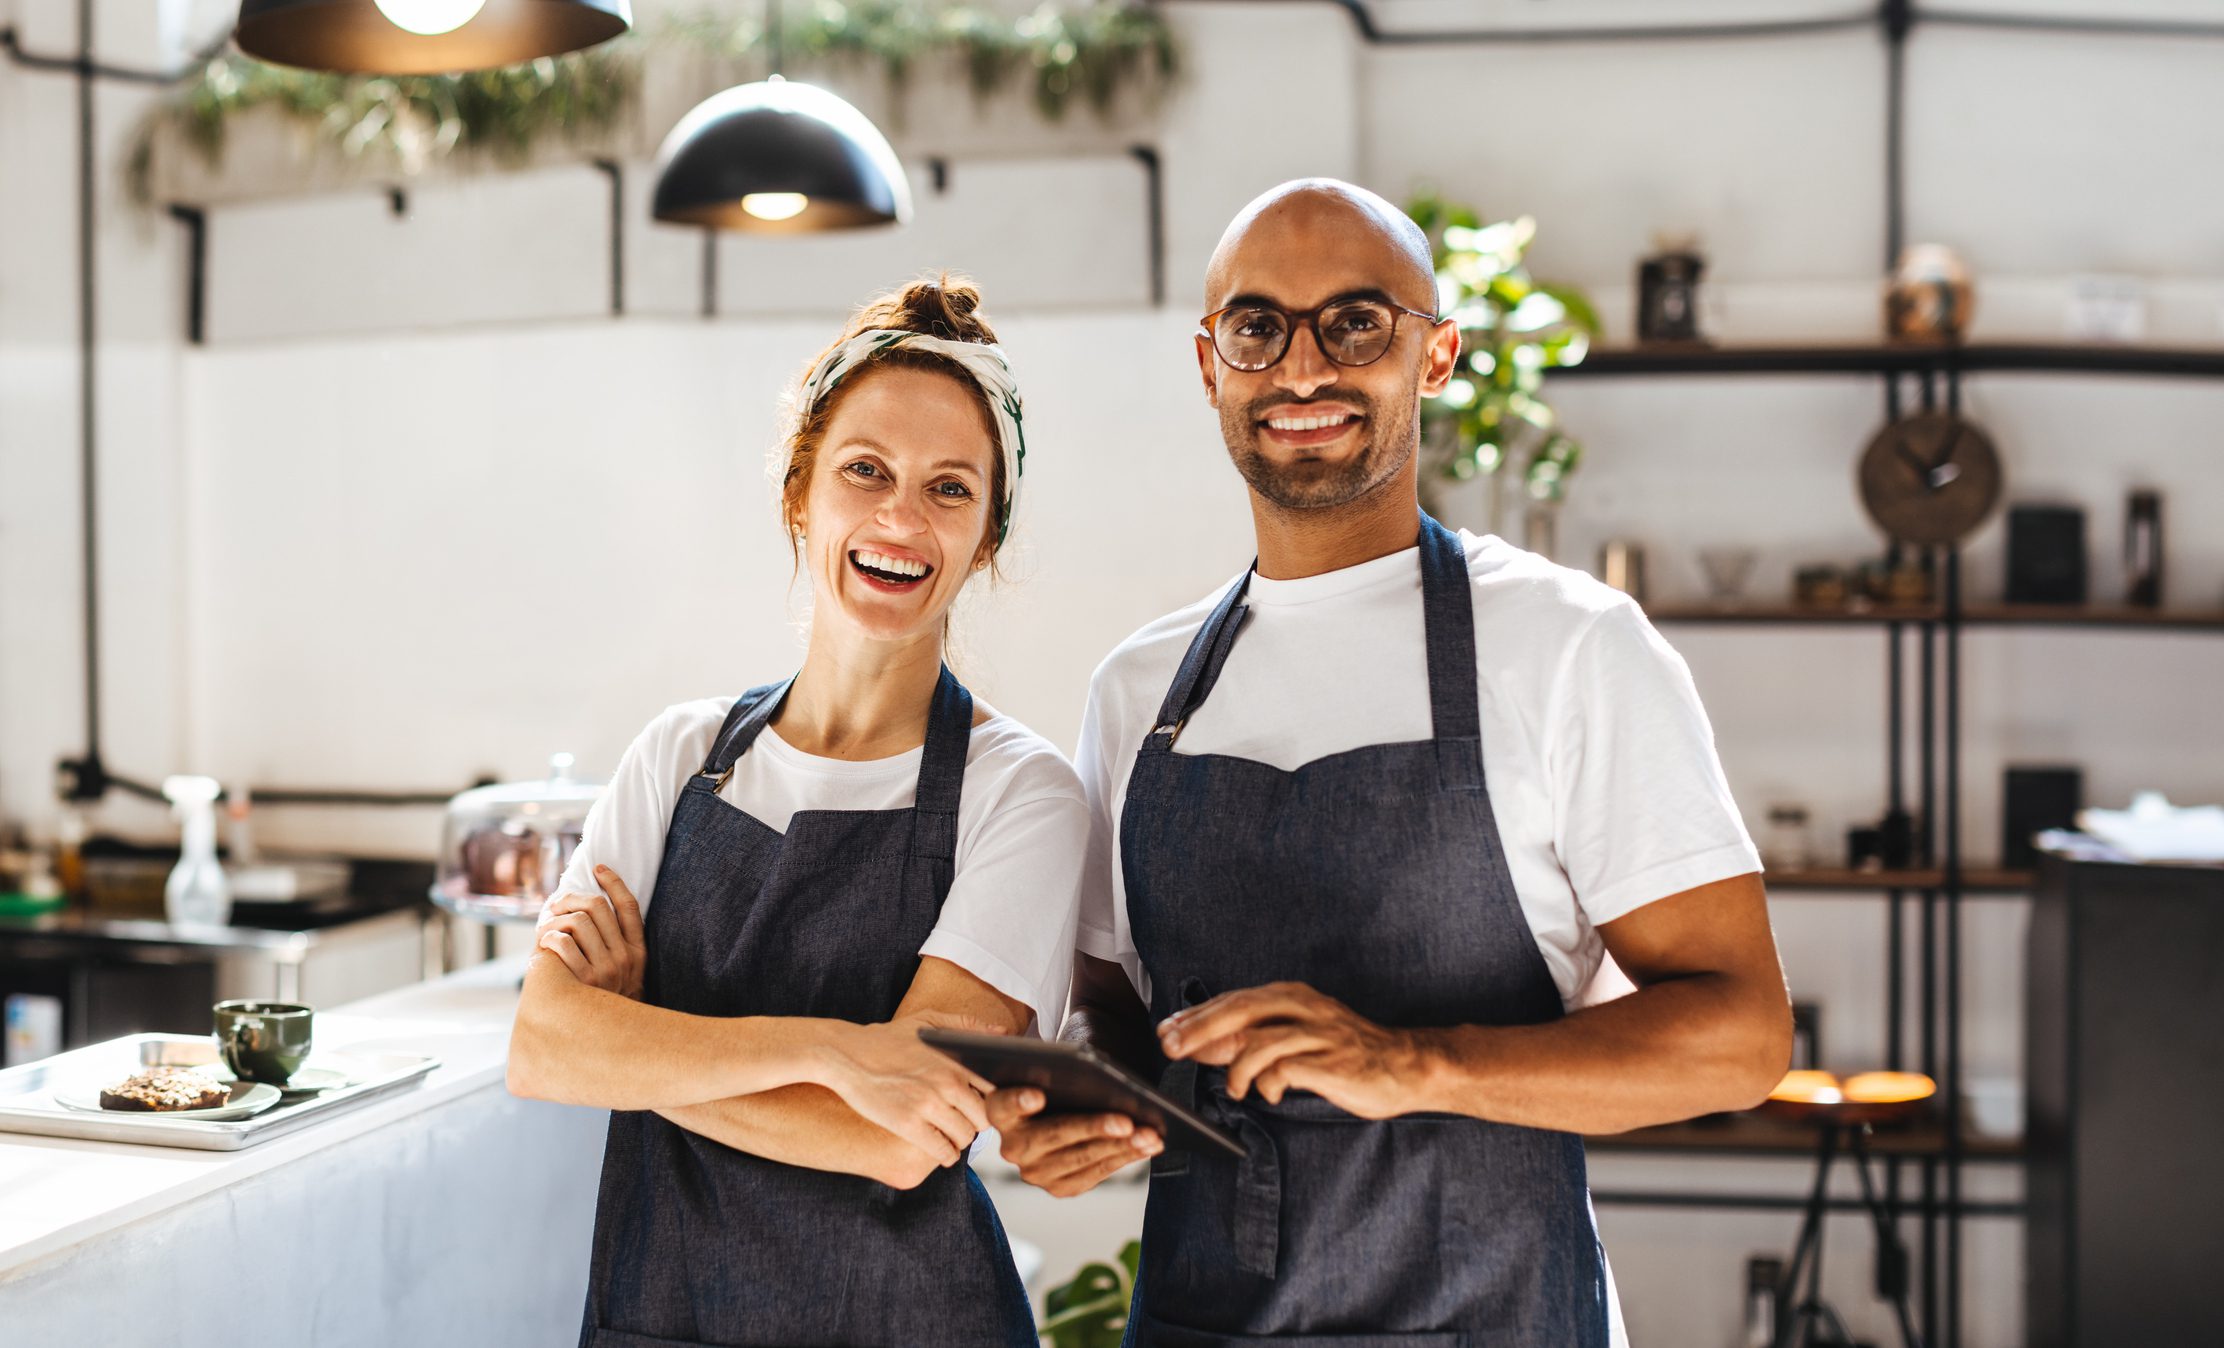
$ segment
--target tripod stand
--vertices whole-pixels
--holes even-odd
[[[1828,1209],[1829,1179],[1843,1142],[1860,1183],[1863,1205],[1875,1229],[1878,1294],[1892,1300],[1904,1348],[1924,1348],[1914,1327],[1908,1298],[1909,1264],[1906,1248],[1880,1199],[1870,1169],[1866,1142],[1873,1124],[1866,1119],[1855,1121],[1828,1109],[1821,1114],[1815,1179],[1792,1255],[1777,1291],[1778,1318],[1770,1348],[1851,1348],[1852,1339],[1837,1314],[1820,1296],[1824,1217]],[[1826,1328],[1832,1338],[1817,1340],[1816,1331]],[[1804,1295],[1798,1292],[1803,1273],[1807,1281]]]

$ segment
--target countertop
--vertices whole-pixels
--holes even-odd
[[[233,1185],[475,1091],[502,1088],[509,1031],[526,957],[520,955],[318,1013],[315,1039],[319,1050],[355,1047],[427,1053],[442,1063],[418,1087],[368,1103],[298,1132],[234,1152],[215,1152],[0,1133],[0,1276],[117,1228]]]

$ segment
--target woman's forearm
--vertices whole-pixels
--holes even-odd
[[[919,1148],[859,1116],[831,1090],[815,1085],[794,1085],[754,1094],[656,1110],[658,1114],[681,1127],[749,1154],[805,1168],[863,1176],[900,1189],[914,1188],[938,1168],[936,1161]]]
[[[783,1017],[718,1018],[691,1015],[649,1005],[578,982],[555,956],[541,951],[529,964],[510,1043],[508,1085],[513,1094],[563,1103],[622,1110],[660,1109],[753,1094],[801,1083],[816,1083],[824,1070],[823,1046],[830,1023]]]

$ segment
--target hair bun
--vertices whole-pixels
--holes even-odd
[[[951,340],[994,343],[994,332],[977,315],[981,302],[980,293],[968,278],[943,275],[915,280],[887,299],[893,321],[883,324]]]

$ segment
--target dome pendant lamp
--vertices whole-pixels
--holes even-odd
[[[243,0],[233,39],[251,57],[276,64],[343,73],[404,75],[448,73],[499,67],[586,48],[622,34],[631,26],[630,0]]]
[[[888,140],[858,109],[826,90],[781,78],[778,0],[768,0],[768,33],[773,73],[764,81],[731,88],[698,104],[673,129],[660,148],[652,214],[659,220],[742,232],[796,234],[905,223],[912,215],[909,181]]]

